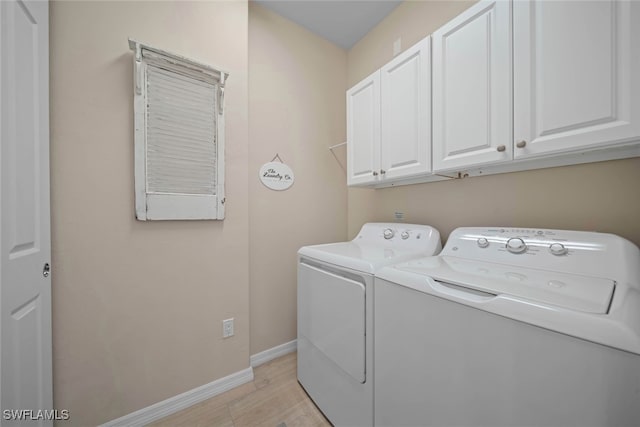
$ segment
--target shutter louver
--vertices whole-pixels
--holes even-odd
[[[147,71],[147,193],[203,194],[215,195],[216,179],[215,116],[216,89],[215,85],[149,65]]]

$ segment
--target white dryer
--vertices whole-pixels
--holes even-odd
[[[459,228],[452,233],[440,256],[407,262],[378,271],[375,283],[375,424],[380,426],[640,426],[640,252],[634,244],[618,236],[598,233],[538,229],[488,228]]]
[[[430,226],[420,225],[385,223],[366,223],[353,241],[302,247],[298,253],[298,380],[318,407],[335,426],[373,426],[373,365],[372,361],[373,341],[373,275],[381,267],[411,259],[438,254],[441,249],[440,233]]]

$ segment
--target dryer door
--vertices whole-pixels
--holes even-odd
[[[359,382],[364,383],[366,379],[365,364],[365,289],[364,280],[360,282],[358,277],[347,273],[343,274],[340,270],[318,264],[311,265],[304,262],[299,263],[298,298],[298,333],[303,336],[314,346],[349,375]]]

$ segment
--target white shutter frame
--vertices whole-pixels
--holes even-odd
[[[222,220],[225,216],[224,165],[225,151],[224,147],[225,129],[224,89],[228,73],[198,62],[151,47],[133,40],[129,39],[129,46],[134,52],[134,109],[135,203],[136,219],[141,220],[190,220],[213,219]],[[215,90],[214,97],[215,131],[216,135],[212,135],[215,141],[215,186],[212,194],[203,194],[149,191],[147,163],[148,135],[147,111],[148,107],[147,66],[156,66],[175,74],[177,78],[190,78],[212,85]]]

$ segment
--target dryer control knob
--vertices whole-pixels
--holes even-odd
[[[388,228],[389,229],[385,229],[383,233],[385,239],[389,239],[393,238],[395,233],[394,232],[392,229]]]
[[[560,256],[561,255],[565,255],[568,251],[566,247],[563,244],[559,243],[552,243],[549,247],[549,251],[554,255]]]
[[[409,232],[407,231],[403,231],[401,234],[401,238],[404,240],[408,239],[410,236]]]
[[[477,241],[477,245],[481,248],[486,248],[489,246],[489,242],[488,239],[484,238],[479,238]]]
[[[519,238],[511,238],[506,242],[506,247],[509,252],[519,254],[524,252],[528,249],[523,239]]]

